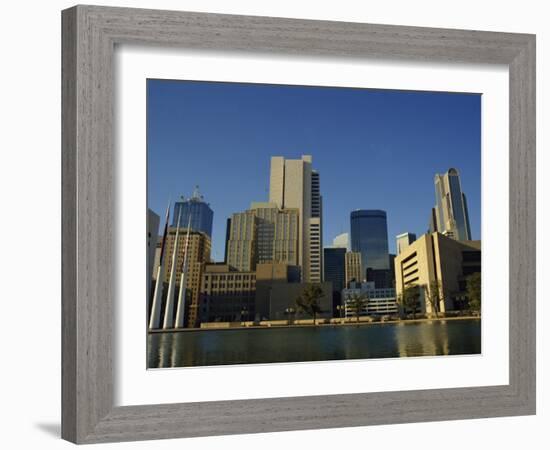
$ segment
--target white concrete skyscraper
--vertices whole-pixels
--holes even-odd
[[[303,155],[301,159],[287,159],[277,156],[271,158],[270,182],[270,191],[269,202],[276,204],[280,209],[293,208],[299,210],[299,225],[298,262],[302,269],[302,280],[308,282],[321,282],[323,273],[322,248],[322,199],[320,193],[320,180],[319,173],[311,168],[313,158],[309,155]]]
[[[465,194],[462,192],[459,174],[456,169],[450,168],[445,174],[436,174],[434,181],[435,186],[436,202],[432,222],[430,226],[430,231],[437,231],[456,240],[462,241],[471,240],[471,233],[467,206]]]

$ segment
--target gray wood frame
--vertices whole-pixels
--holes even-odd
[[[535,39],[533,35],[320,21],[88,6],[76,6],[62,12],[62,207],[62,438],[78,443],[86,443],[357,426],[381,424],[535,414]],[[509,385],[482,387],[250,400],[114,407],[112,357],[114,284],[115,264],[113,256],[114,223],[113,163],[116,157],[113,141],[113,47],[120,42],[202,49],[361,58],[374,57],[429,61],[443,61],[508,65],[510,85],[510,377]]]

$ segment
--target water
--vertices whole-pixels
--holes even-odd
[[[329,326],[256,329],[234,329],[191,331],[168,333],[148,334],[148,367],[152,368],[286,362],[402,357],[446,355],[477,354],[481,352],[481,333],[480,320],[459,320],[377,324],[354,326]]]

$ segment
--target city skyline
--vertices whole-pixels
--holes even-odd
[[[473,239],[480,239],[480,104],[478,96],[466,94],[427,93],[286,86],[249,85],[225,83],[174,82],[148,80],[148,206],[158,214],[166,207],[167,198],[177,199],[181,195],[188,195],[197,184],[214,213],[212,244],[214,261],[223,260],[227,219],[233,212],[247,210],[252,202],[269,201],[269,158],[276,155],[295,160],[302,154],[311,154],[322,179],[321,192],[323,199],[323,246],[329,246],[338,233],[350,232],[349,214],[356,209],[381,209],[387,212],[389,251],[395,253],[395,235],[406,232],[425,233],[428,228],[428,214],[435,202],[433,178],[436,173],[444,173],[451,167],[457,167],[461,175],[462,189],[467,195]],[[407,146],[386,126],[383,131],[377,130],[367,121],[363,124],[356,119],[362,117],[381,122],[374,113],[384,116],[394,115],[393,122],[407,118],[407,123],[400,124],[409,140]],[[272,137],[273,142],[260,142],[250,112],[252,108],[264,119],[271,115],[271,123],[259,123],[259,130]],[[305,130],[295,125],[297,112],[308,108],[308,100],[318,106],[324,99],[323,112],[299,117]],[[341,122],[332,126],[339,131],[328,136],[323,127],[330,118]],[[236,147],[236,133],[248,124],[250,131],[241,138],[242,145]],[[334,115],[344,107],[344,119],[354,119],[354,124],[341,124],[342,118]],[[425,142],[425,158],[410,148]],[[225,136],[225,143],[205,159],[212,146]],[[427,121],[437,128],[429,137],[422,136],[428,126]],[[403,171],[414,172],[414,184],[408,182]],[[241,119],[226,114],[233,108],[238,108]],[[274,113],[293,110],[291,117]],[[399,176],[404,177],[406,189],[399,185]],[[205,125],[212,127],[210,135],[205,134]],[[358,140],[368,130],[364,143]],[[350,99],[353,107],[343,106]],[[199,137],[202,133],[205,142],[200,144]],[[207,119],[209,106],[213,117]],[[406,158],[406,164],[399,164],[401,158]],[[181,119],[178,127],[173,117]],[[341,147],[334,143],[339,136]],[[360,158],[361,165],[352,163]],[[419,129],[412,133],[415,124]]]

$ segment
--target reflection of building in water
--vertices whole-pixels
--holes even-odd
[[[356,308],[353,304],[353,298],[360,295],[364,301],[359,316],[374,315],[392,315],[397,314],[398,310],[395,294],[395,289],[391,288],[375,288],[375,282],[362,282],[364,283],[351,282],[348,287],[342,291],[342,297],[345,307],[345,317],[356,317]]]
[[[403,294],[405,287],[420,286],[420,312],[430,314],[434,313],[432,306],[426,299],[431,289],[438,285],[442,293],[437,311],[444,312],[459,308],[458,299],[463,298],[466,287],[467,276],[477,272],[481,272],[481,241],[458,241],[436,232],[431,234],[426,234],[422,236],[403,250],[395,259],[396,292],[398,297]]]
[[[449,343],[448,328],[445,321],[436,321],[432,322],[412,323],[400,323],[394,328],[397,351],[399,357],[449,355]]]

